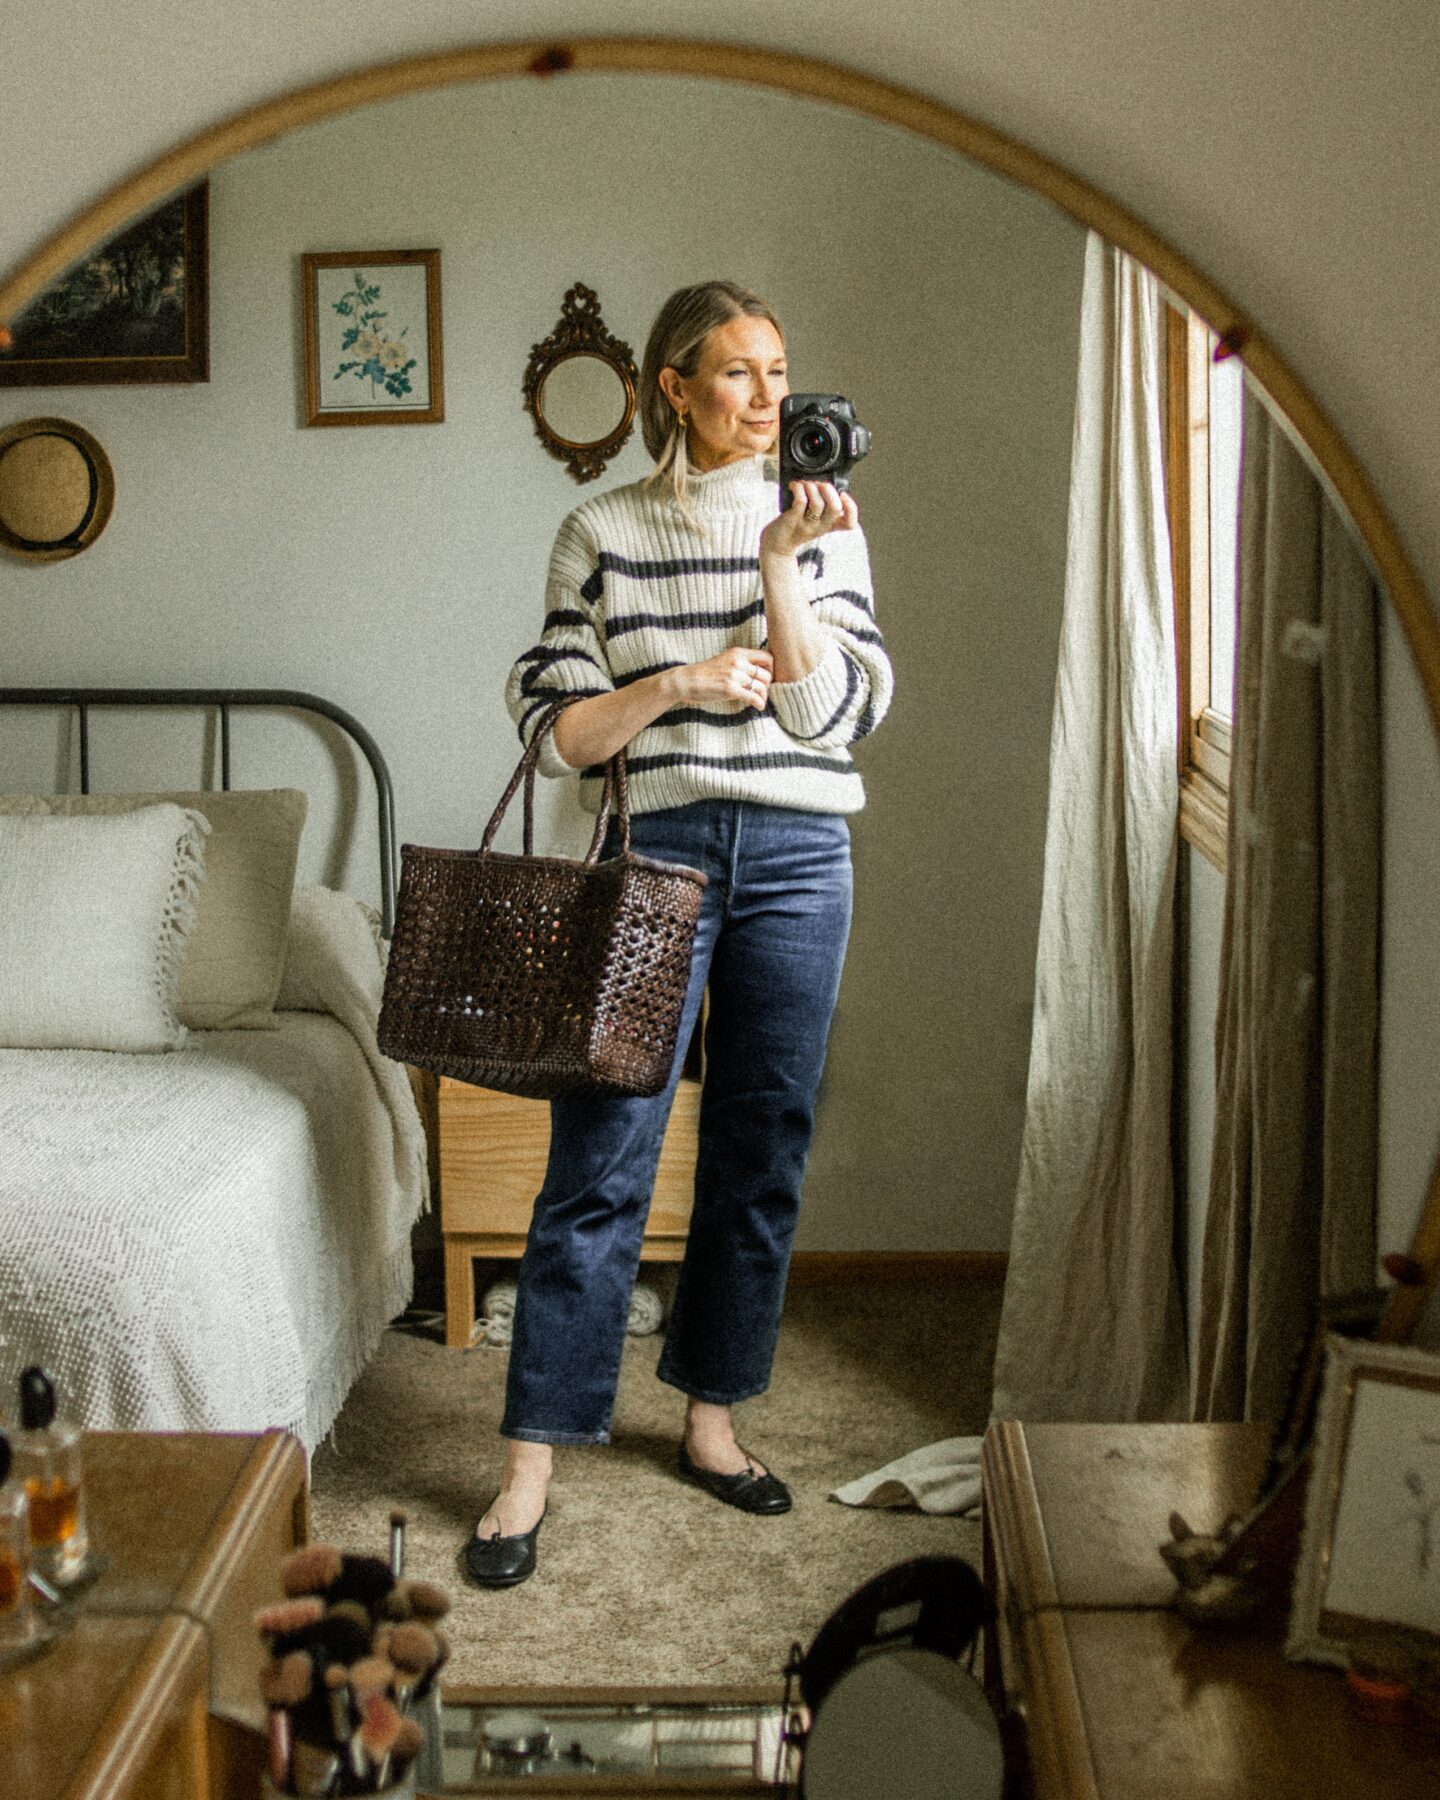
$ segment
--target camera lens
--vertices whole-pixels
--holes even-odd
[[[797,467],[814,470],[824,469],[836,461],[840,448],[839,439],[832,425],[824,421],[809,421],[800,426],[790,439],[791,459]]]

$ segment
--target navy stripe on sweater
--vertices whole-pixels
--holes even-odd
[[[859,778],[859,771],[847,761],[842,763],[832,758],[795,752],[778,752],[757,754],[738,754],[726,757],[713,757],[690,753],[671,753],[643,756],[627,755],[627,771],[632,774],[658,768],[687,766],[712,768],[722,770],[757,770],[783,768],[813,768],[834,775]],[[582,779],[599,780],[605,771],[603,765],[582,771]]]
[[[610,641],[633,632],[653,628],[665,630],[699,630],[715,628],[727,629],[736,627],[765,612],[765,602],[761,597],[750,604],[730,609],[669,614],[645,612],[609,617],[606,623],[606,637]]]
[[[759,573],[759,555],[734,558],[717,557],[633,559],[602,549],[596,567],[580,587],[581,596],[592,604],[603,595],[605,574],[612,573],[638,581],[672,578],[689,574],[718,574],[722,575]],[[812,566],[816,581],[824,579],[825,557],[819,546],[810,546],[798,553],[797,563]]]

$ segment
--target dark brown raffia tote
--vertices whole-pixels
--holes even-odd
[[[379,1048],[391,1058],[490,1088],[535,1099],[585,1092],[615,1095],[654,1095],[664,1088],[673,1069],[705,874],[631,853],[624,751],[608,764],[592,843],[584,859],[533,855],[533,801],[536,763],[543,738],[566,702],[546,713],[474,851],[403,845],[401,880],[378,1029]],[[524,779],[524,854],[492,851],[501,818]],[[616,806],[621,842],[616,857],[599,860],[612,805]]]

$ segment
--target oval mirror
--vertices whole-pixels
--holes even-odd
[[[612,334],[602,321],[597,293],[578,282],[565,295],[560,319],[548,337],[532,347],[523,382],[524,404],[533,417],[537,434],[549,453],[565,463],[574,480],[583,483],[597,478],[622,448],[633,427],[638,374],[629,345]]]

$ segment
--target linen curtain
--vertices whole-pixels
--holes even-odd
[[[1369,1287],[1375,1280],[1380,783],[1377,590],[1348,530],[1282,429],[1257,399],[1247,394],[1244,426],[1235,711],[1216,1067],[1216,1114],[1200,1289],[1195,1414],[1204,1419],[1279,1418],[1291,1371],[1310,1337],[1319,1297]]]
[[[1092,233],[1087,245],[1062,636],[1052,732],[1049,811],[1027,1103],[1010,1259],[997,1353],[994,1416],[1030,1419],[1110,1421],[1183,1417],[1188,1400],[1174,1230],[1171,1115],[1173,910],[1178,804],[1173,596],[1162,448],[1163,310],[1157,284],[1148,272]]]
[[[1099,1421],[1183,1417],[1188,1396],[1174,1247],[1171,1112],[1173,903],[1178,802],[1173,597],[1162,453],[1162,313],[1158,287],[1148,272],[1091,233],[1086,250],[1060,654],[1052,721],[1049,804],[1027,1102],[1012,1243],[996,1360],[993,1417]],[[832,1492],[851,1505],[915,1504],[927,1511],[972,1512],[979,1503],[981,1439],[951,1438],[913,1452]]]

